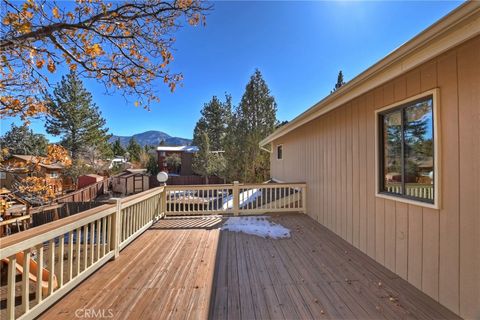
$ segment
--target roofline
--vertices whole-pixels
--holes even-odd
[[[480,1],[467,1],[386,56],[357,76],[333,93],[327,96],[261,141],[259,144],[261,148],[266,145],[299,127],[342,105],[382,84],[399,76],[458,45],[480,34]]]

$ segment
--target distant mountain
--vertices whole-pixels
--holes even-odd
[[[176,146],[183,145],[190,145],[193,140],[184,138],[177,137],[173,137],[163,132],[154,130],[136,134],[132,136],[119,136],[113,135],[108,141],[112,143],[119,139],[121,144],[123,147],[127,146],[131,138],[134,137],[135,139],[140,145],[145,146],[145,145],[158,146],[161,141],[165,141],[166,145]]]

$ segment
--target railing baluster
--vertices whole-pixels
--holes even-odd
[[[7,288],[7,318],[10,319],[14,319],[15,317],[15,293],[16,263],[17,263],[15,254],[14,256],[9,257],[8,269]]]
[[[101,257],[105,256],[106,252],[106,226],[107,218],[105,217],[103,218],[102,219],[102,231],[101,235],[102,241],[102,252]]]
[[[136,231],[138,231],[142,226],[143,218],[148,209],[148,207],[149,199],[141,204],[141,209],[139,213],[138,212],[137,221]]]
[[[129,214],[130,219],[129,224],[129,232],[127,238],[131,236],[133,234],[134,226],[134,221],[135,215],[138,209],[139,204],[135,204],[137,205],[132,206],[132,210],[130,212],[130,216]]]
[[[36,292],[36,303],[39,304],[42,300],[43,291],[42,293],[43,274],[43,252],[44,254],[43,248],[43,244],[41,244],[37,246],[37,272],[36,277],[37,275]]]
[[[135,220],[136,221],[135,226],[135,231],[134,233],[140,229],[141,216],[143,211],[144,211],[146,206],[146,202],[143,202],[138,205],[138,212],[136,213]]]
[[[49,243],[49,266],[48,271],[49,269],[48,289],[48,293],[49,297],[53,292],[54,290],[54,286],[55,266],[55,242],[53,238]]]
[[[125,215],[125,225],[126,223],[124,238],[123,236],[123,240],[126,240],[129,236],[131,228],[131,222],[132,214],[131,214],[134,208],[133,206],[130,207],[125,209],[124,213]]]
[[[59,267],[58,276],[59,274],[58,280],[58,284],[59,288],[63,286],[63,273],[64,267],[63,263],[64,249],[64,235],[62,234],[59,238],[59,242],[58,259]]]
[[[138,229],[141,229],[145,224],[145,217],[151,212],[150,207],[151,199],[148,199],[144,204],[144,210],[141,212],[139,221],[139,225]]]
[[[142,202],[136,205],[137,209],[134,213],[134,223],[132,233],[133,234],[138,230],[138,226],[139,216],[144,206],[144,202]]]
[[[88,261],[87,255],[88,247],[88,224],[86,224],[83,229],[84,229],[83,232],[83,271],[87,269]]]
[[[101,220],[99,218],[96,222],[96,247],[97,255],[96,260],[97,262],[100,258],[101,243],[100,238],[101,240],[100,235],[101,237],[100,232],[101,228],[100,224]]]
[[[78,276],[80,272],[81,262],[81,241],[82,239],[81,228],[77,228],[76,231],[75,248],[76,246],[76,263],[75,261],[76,267],[76,271],[75,275]]]
[[[140,209],[141,204],[139,203],[137,203],[137,204],[133,206],[133,209],[131,213],[130,230],[129,237],[134,234],[136,225],[137,215]]]
[[[23,267],[22,280],[22,312],[25,313],[29,311],[29,291],[30,287],[29,285],[30,263],[30,249],[28,249],[24,251]]]
[[[126,208],[124,212],[125,218],[125,233],[123,239],[124,240],[126,240],[129,236],[129,234],[131,226],[131,212],[133,209],[133,205],[132,207]]]
[[[108,223],[107,234],[107,244],[106,242],[107,248],[107,252],[110,252],[112,249],[111,244],[112,232],[112,228],[115,226],[112,226],[112,215],[109,215],[107,219]]]
[[[121,241],[125,240],[126,237],[125,236],[127,228],[127,209],[122,209],[121,212],[120,216],[121,222],[120,238],[120,242]]]
[[[95,235],[95,224],[93,221],[90,225],[90,266],[94,264],[95,246],[95,240],[96,242]]]
[[[134,221],[132,228],[132,234],[131,232],[132,236],[137,230],[138,225],[139,215],[144,205],[144,202],[142,202],[136,205],[136,209],[134,212],[134,217],[133,223]]]
[[[133,219],[136,208],[136,205],[135,205],[131,207],[128,213],[128,231],[126,237],[125,237],[126,239],[129,238],[132,233],[133,223]]]
[[[145,219],[146,215],[149,215],[150,211],[150,205],[151,199],[148,199],[144,204],[144,211],[143,209],[140,215],[139,225],[138,229],[141,229],[145,224]]]
[[[73,273],[73,233],[71,230],[68,234],[68,246],[67,250],[68,256],[67,280],[68,282],[72,279]]]

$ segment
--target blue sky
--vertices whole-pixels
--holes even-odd
[[[171,67],[175,71],[181,71],[184,77],[183,85],[172,94],[165,90],[161,91],[161,102],[152,106],[150,112],[133,106],[133,100],[128,102],[119,94],[111,96],[105,95],[102,87],[93,81],[86,82],[86,86],[92,93],[95,101],[101,109],[111,133],[118,135],[129,135],[149,130],[160,130],[175,136],[191,138],[202,107],[213,95],[224,96],[225,92],[232,94],[234,105],[238,103],[251,74],[259,67],[278,103],[278,120],[290,120],[329,94],[336,80],[338,71],[342,69],[346,81],[351,79],[456,7],[461,2],[412,1],[404,2],[382,1],[333,1],[297,2],[291,1],[235,2],[213,2],[213,10],[208,13],[206,27],[184,27],[177,34],[175,60]],[[33,120],[31,125],[34,132],[45,133],[42,120]],[[16,119],[2,120],[2,134],[8,129],[12,121],[19,123]],[[59,139],[48,136],[53,142]]]

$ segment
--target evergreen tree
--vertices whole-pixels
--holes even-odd
[[[126,149],[129,154],[129,160],[132,161],[139,161],[140,159],[140,155],[142,151],[142,147],[141,146],[136,140],[133,136],[129,141],[129,142]]]
[[[148,173],[152,175],[152,176],[156,176],[159,172],[159,169],[157,160],[155,156],[151,154],[150,153],[149,158],[146,168]]]
[[[274,98],[271,94],[269,89],[258,68],[249,80],[239,106],[235,111],[235,115],[232,119],[228,130],[229,136],[226,140],[228,141],[228,149],[226,153],[228,169],[229,174],[233,173],[233,177],[244,182],[257,182],[264,181],[269,179],[269,154],[260,150],[259,145],[260,141],[274,131],[277,121],[276,116],[277,106]]]
[[[219,151],[224,149],[224,139],[227,131],[227,127],[231,113],[231,95],[227,95],[224,103],[214,95],[208,103],[205,103],[201,112],[201,117],[198,121],[195,127],[193,137],[193,145],[199,145],[202,138],[201,135],[204,131],[208,135],[210,143],[210,148],[215,151]]]
[[[330,92],[332,93],[339,89],[341,87],[345,84],[342,71],[340,70],[337,77],[337,81],[335,85],[333,90]]]
[[[204,132],[199,133],[200,140],[198,144],[199,151],[194,155],[192,166],[195,173],[205,178],[205,183],[208,184],[208,177],[214,175],[219,176],[217,177],[225,178],[226,166],[226,162],[224,158],[221,153],[216,153],[211,151],[210,146],[210,141],[207,133]]]
[[[193,157],[192,165],[193,171],[197,174],[202,176],[206,178],[208,184],[209,169],[210,171],[209,164],[210,144],[208,134],[205,132],[200,132],[196,134],[198,138],[197,142],[197,146],[199,150]]]
[[[53,96],[49,95],[47,98],[49,111],[45,125],[47,132],[55,136],[62,136],[61,144],[70,151],[73,159],[78,159],[81,153],[86,146],[97,146],[100,150],[106,145],[109,137],[107,133],[109,128],[105,128],[106,121],[102,116],[98,107],[92,100],[92,95],[85,88],[82,82],[73,70],[67,76],[63,76],[61,81],[55,88],[53,92]]]
[[[10,130],[4,134],[4,136],[0,138],[0,144],[2,149],[7,147],[9,155],[10,154],[46,156],[48,141],[43,134],[35,134],[27,125],[17,126],[14,124],[12,124]]]
[[[125,150],[122,146],[120,142],[120,139],[117,139],[112,145],[111,149],[114,156],[124,156],[126,151]]]
[[[242,148],[243,144],[242,143],[240,134],[244,131],[239,129],[239,123],[237,109],[232,115],[228,123],[227,132],[224,141],[224,155],[227,164],[226,169],[225,177],[229,182],[242,180],[242,173],[243,163],[242,159],[244,155],[243,156]]]

